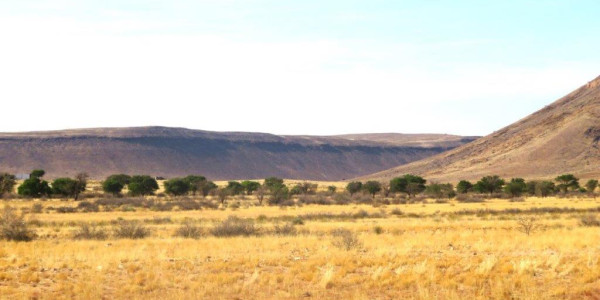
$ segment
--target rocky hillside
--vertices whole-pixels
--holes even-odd
[[[552,178],[563,173],[572,173],[582,178],[600,178],[600,76],[571,93],[531,115],[492,134],[450,151],[412,163],[364,177],[369,178],[386,179],[407,173],[419,174],[435,181],[457,181],[461,179],[476,179],[489,174],[496,174],[508,178],[512,177],[539,178]]]

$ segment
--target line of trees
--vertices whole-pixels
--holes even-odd
[[[364,183],[357,181],[349,182],[346,187],[346,191],[352,195],[359,192],[369,193],[374,198],[376,194],[382,193],[385,198],[391,193],[404,193],[410,198],[422,193],[432,197],[445,198],[452,198],[459,194],[475,193],[492,195],[503,193],[510,197],[517,197],[525,195],[545,197],[559,193],[565,194],[571,192],[587,193],[595,197],[595,192],[598,187],[598,180],[591,179],[582,187],[579,183],[579,179],[572,174],[564,174],[557,177],[552,181],[545,180],[541,181],[527,181],[522,178],[513,178],[508,182],[496,175],[486,176],[474,183],[466,180],[461,180],[455,187],[449,183],[431,183],[427,185],[427,180],[419,176],[407,174],[403,176],[394,178],[385,183],[374,181],[368,181]]]
[[[357,181],[349,182],[346,186],[346,191],[352,196],[359,192],[367,194],[374,198],[378,193],[387,198],[390,194],[404,193],[410,198],[422,194],[438,198],[452,198],[459,194],[473,193],[495,195],[502,193],[510,197],[516,197],[527,195],[545,197],[559,193],[567,194],[571,192],[588,193],[595,197],[595,192],[598,187],[598,180],[590,179],[584,186],[580,186],[578,178],[572,174],[565,174],[558,176],[552,181],[527,181],[522,178],[513,178],[507,181],[496,175],[486,176],[474,183],[463,179],[455,186],[449,183],[433,183],[427,184],[427,180],[417,175],[407,174],[392,179],[388,182],[371,181],[363,182]],[[305,182],[288,187],[281,178],[269,177],[261,183],[257,181],[229,181],[226,186],[220,187],[202,175],[190,175],[185,177],[168,179],[163,183],[165,193],[172,196],[197,195],[204,197],[211,195],[217,197],[222,204],[229,196],[244,195],[255,195],[261,205],[267,195],[269,204],[280,204],[295,195],[313,195],[317,193],[317,184]],[[33,170],[30,175],[16,190],[19,195],[35,198],[46,197],[53,195],[76,199],[86,190],[89,176],[84,173],[79,173],[73,178],[65,177],[54,179],[51,183],[43,179],[45,170]],[[153,195],[159,188],[158,180],[148,175],[139,175],[115,174],[107,177],[101,184],[103,192],[119,197],[126,187],[130,196],[142,196]],[[12,192],[17,182],[15,175],[0,172],[0,196]],[[336,186],[330,186],[326,189],[331,195],[336,193]]]

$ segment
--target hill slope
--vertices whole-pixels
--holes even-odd
[[[268,176],[277,176],[296,179],[337,180],[364,175],[440,153],[476,138],[445,135],[415,135],[420,139],[429,140],[426,147],[414,142],[412,135],[389,134],[381,135],[376,134],[356,135],[351,138],[340,136],[282,136],[260,133],[226,132],[212,132],[179,128],[151,127],[133,128],[108,128],[19,133],[0,133],[0,171],[14,173],[26,173],[35,168],[45,169],[50,177],[71,176],[80,171],[86,172],[95,178],[102,178],[112,173],[147,174],[170,177],[191,174],[202,174],[213,179],[229,179],[262,178]]]
[[[419,161],[367,176],[365,178],[389,179],[407,172],[424,176],[431,180],[455,182],[461,179],[476,179],[486,175],[495,174],[508,178],[512,177],[539,178],[552,178],[563,173],[573,173],[583,178],[600,178],[600,151],[599,147],[600,135],[600,76],[592,81],[539,111],[511,125],[478,140],[450,151]]]

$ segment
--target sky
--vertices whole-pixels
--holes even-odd
[[[487,135],[538,110],[600,75],[599,1],[458,1],[307,0],[297,1],[275,0],[0,0],[0,101],[3,112],[0,123],[0,131],[6,132],[98,127],[147,126],[167,126],[219,131],[251,131],[279,134],[304,134],[321,135],[382,132]]]

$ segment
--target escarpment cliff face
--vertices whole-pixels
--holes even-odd
[[[202,174],[212,179],[240,179],[276,176],[293,179],[330,180],[341,180],[371,173],[431,156],[471,141],[476,138],[446,135],[363,134],[347,136],[280,136],[262,133],[214,132],[177,128],[155,127],[138,127],[134,128],[108,128],[16,133],[0,133],[0,172],[25,173],[37,168],[45,169],[48,177],[72,176],[79,172],[86,172],[94,178],[102,178],[113,173],[146,174],[168,177],[181,176],[189,174]]]
[[[494,133],[450,151],[415,162],[370,175],[363,178],[387,179],[406,173],[418,174],[431,180],[452,182],[464,179],[476,179],[486,175],[495,174],[508,178],[512,177],[539,178],[551,178],[564,173],[572,173],[582,178],[600,178],[600,76],[562,98],[527,117]]]

